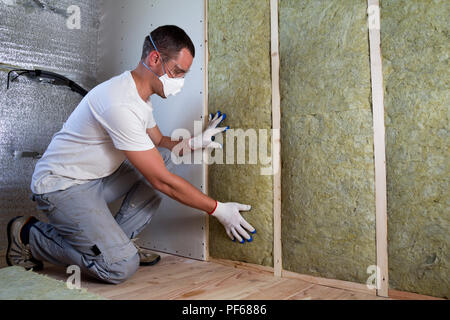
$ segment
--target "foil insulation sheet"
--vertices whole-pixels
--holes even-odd
[[[88,88],[92,88],[96,82],[96,71],[97,49],[99,22],[99,10],[97,1],[87,0],[40,1],[28,0],[0,0],[0,63],[29,68],[39,68],[60,73]],[[67,23],[73,16],[66,11],[71,6],[77,6],[79,10],[80,29],[69,29]]]
[[[0,0],[0,63],[28,69],[39,68],[59,73],[73,80],[85,88],[90,89],[96,85],[96,60],[98,29],[97,1],[26,1]],[[18,215],[34,215],[43,220],[46,218],[36,210],[35,203],[30,200],[31,191],[30,187],[31,179],[37,159],[22,156],[22,152],[35,152],[41,154],[45,151],[52,137],[62,126],[70,114],[82,99],[80,95],[67,88],[31,81],[23,76],[11,83],[10,89],[6,90],[7,69],[0,67],[0,130],[0,228],[4,231],[9,220]],[[66,28],[66,10],[71,5],[77,5],[80,9],[81,22],[79,30]],[[0,252],[7,247],[6,232],[0,232]]]

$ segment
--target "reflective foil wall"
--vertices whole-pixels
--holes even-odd
[[[40,68],[62,74],[89,90],[96,84],[96,64],[99,18],[97,1],[87,0],[40,1],[34,0],[0,0],[0,70],[0,134],[0,251],[7,247],[6,226],[9,220],[17,215],[35,215],[44,220],[30,199],[30,183],[36,160],[32,158],[22,158],[19,152],[34,152],[43,153],[48,145],[54,133],[60,130],[63,123],[81,100],[81,96],[64,87],[59,87],[30,81],[21,77],[18,82],[13,82],[10,89],[6,90],[7,71],[5,64],[27,69]],[[78,8],[80,13],[79,29],[71,29],[67,27],[67,21],[74,18],[73,14]],[[68,14],[67,9],[73,5],[77,7]],[[69,24],[76,27],[76,21],[71,20]]]

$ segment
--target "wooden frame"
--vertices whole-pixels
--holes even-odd
[[[379,0],[368,0],[368,14],[369,32],[370,54],[371,70],[373,117],[374,139],[375,175],[376,213],[376,245],[377,267],[377,281],[378,295],[388,297],[389,291],[388,270],[387,215],[387,197],[386,174],[386,159],[385,136],[384,107],[384,95],[382,65],[381,49],[380,22],[380,15]]]
[[[274,232],[273,236],[274,240],[273,252],[274,264],[274,274],[277,278],[282,276],[282,253],[281,230],[281,139],[280,141],[281,129],[280,88],[279,69],[280,71],[279,46],[279,35],[278,4],[278,0],[270,0],[271,20],[271,41],[272,85],[272,145],[273,191],[273,208],[274,216],[273,220],[274,226]]]

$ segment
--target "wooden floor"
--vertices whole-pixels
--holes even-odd
[[[276,278],[268,273],[237,268],[213,262],[203,262],[165,254],[161,254],[162,258],[158,265],[147,267],[140,267],[136,274],[126,282],[119,285],[113,285],[105,284],[91,278],[83,277],[81,286],[89,291],[110,299],[125,300],[129,299],[146,300],[170,300],[174,299],[181,300],[187,299],[192,300],[200,299],[211,300],[314,300],[318,299],[325,300],[363,300],[384,299],[372,295],[318,285],[296,279]],[[68,276],[65,268],[48,265],[41,273],[59,280],[66,280]]]

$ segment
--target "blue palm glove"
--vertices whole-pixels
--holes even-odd
[[[209,116],[209,122],[207,127],[205,131],[201,135],[191,138],[188,142],[189,147],[193,150],[196,150],[205,148],[209,148],[222,149],[222,145],[214,141],[215,140],[215,136],[223,132],[227,131],[230,127],[218,127],[222,121],[226,119],[226,114],[221,114],[220,111],[213,117],[212,113]]]

